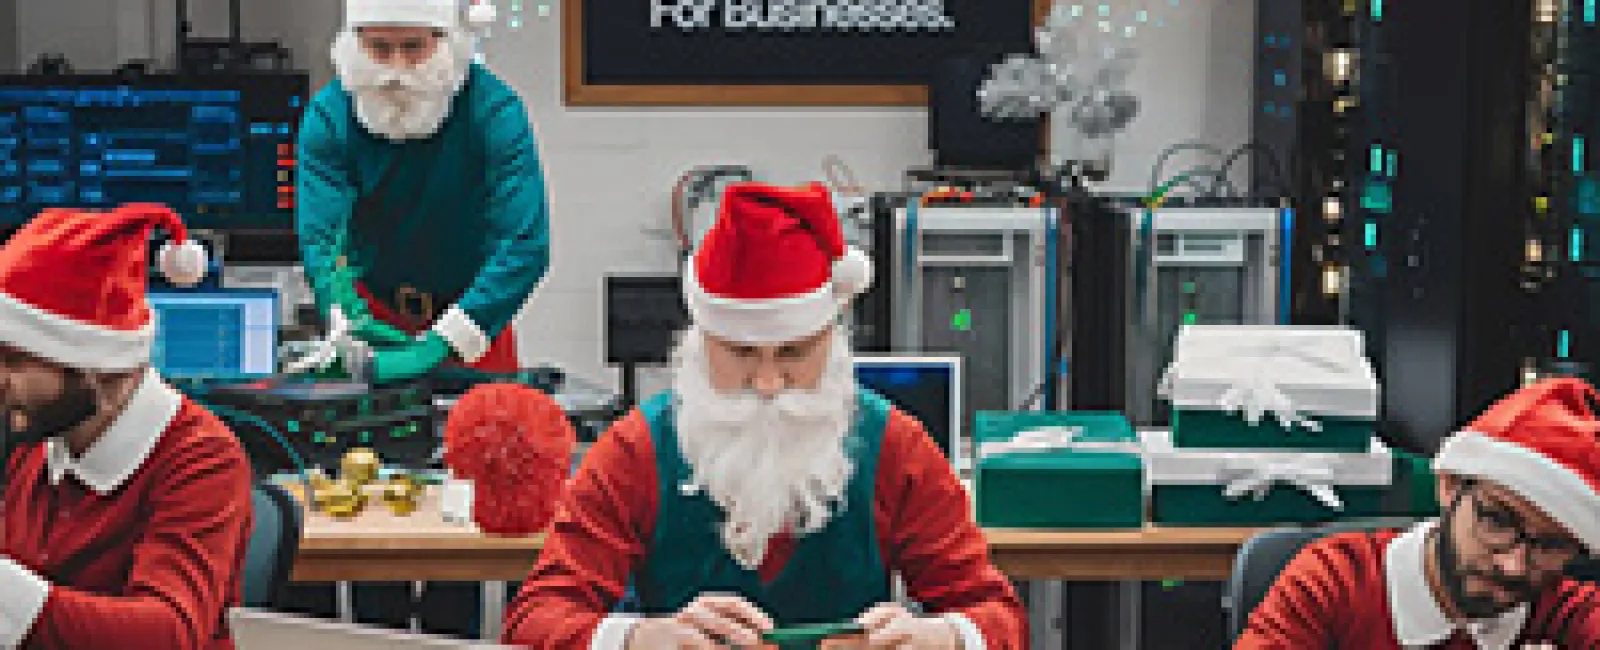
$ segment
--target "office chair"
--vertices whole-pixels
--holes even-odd
[[[277,605],[292,570],[303,530],[303,514],[297,502],[283,487],[262,480],[252,489],[253,527],[247,550],[241,589],[241,606],[256,608],[271,608]]]
[[[1277,528],[1257,534],[1242,546],[1236,557],[1232,574],[1227,586],[1223,606],[1227,613],[1228,638],[1236,640],[1242,632],[1250,614],[1263,600],[1281,572],[1304,546],[1325,536],[1347,532],[1363,532],[1386,529],[1405,529],[1415,524],[1418,519],[1401,518],[1397,519],[1375,519],[1340,522],[1313,528]]]

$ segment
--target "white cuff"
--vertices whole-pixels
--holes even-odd
[[[987,646],[980,629],[968,617],[958,614],[948,614],[941,617],[956,627],[961,638],[963,650],[986,650]]]
[[[632,615],[610,615],[601,621],[596,630],[590,646],[590,650],[625,650],[632,630],[643,618]]]
[[[432,330],[447,340],[460,358],[467,363],[475,363],[487,353],[491,342],[488,336],[459,306],[451,306],[433,325]]]
[[[0,557],[0,594],[5,594],[0,599],[0,650],[13,650],[19,647],[30,632],[42,612],[49,595],[50,585],[44,578],[8,558]]]

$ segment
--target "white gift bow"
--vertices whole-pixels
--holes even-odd
[[[1343,359],[1322,354],[1302,346],[1274,342],[1266,345],[1255,345],[1229,348],[1227,357],[1207,356],[1185,358],[1185,363],[1203,363],[1208,360],[1236,362],[1241,359],[1259,359],[1251,373],[1243,377],[1235,378],[1229,389],[1216,400],[1215,406],[1226,412],[1240,412],[1251,425],[1258,424],[1264,414],[1271,413],[1284,428],[1303,427],[1309,431],[1321,432],[1320,424],[1302,414],[1290,398],[1277,387],[1276,380],[1269,372],[1272,360],[1288,357],[1293,357],[1332,372],[1342,372],[1351,368]],[[1166,379],[1164,388],[1170,390],[1170,384],[1176,378],[1169,374]]]
[[[1135,453],[1140,450],[1137,442],[1088,441],[1079,439],[1083,432],[1083,427],[1042,427],[1023,431],[1009,440],[985,442],[979,445],[978,454],[981,459],[995,455],[1023,452],[1042,452],[1068,449],[1085,451]]]
[[[1290,461],[1273,459],[1256,459],[1236,458],[1229,461],[1223,477],[1226,482],[1224,494],[1228,499],[1236,499],[1248,495],[1258,501],[1264,499],[1277,484],[1294,485],[1332,510],[1343,510],[1343,503],[1334,486],[1335,473],[1325,460],[1307,458]]]

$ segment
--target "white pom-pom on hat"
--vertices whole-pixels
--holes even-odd
[[[497,19],[497,9],[491,0],[475,0],[469,8],[467,18],[471,27],[481,29],[491,26]]]
[[[870,288],[873,278],[873,267],[871,258],[866,252],[855,246],[847,246],[843,255],[832,264],[832,283],[836,293],[841,296],[852,297],[858,296]]]
[[[174,284],[183,287],[193,286],[201,281],[206,275],[209,262],[207,253],[201,245],[190,239],[175,245],[171,242],[164,243],[158,254],[158,267],[164,277]]]

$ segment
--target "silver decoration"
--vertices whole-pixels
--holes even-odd
[[[1135,31],[1131,28],[1110,30],[1106,7],[1100,7],[1099,16],[1090,17],[1081,4],[1058,3],[1034,36],[1036,55],[1013,54],[994,66],[976,91],[983,114],[993,120],[1034,120],[1048,114],[1063,114],[1066,122],[1085,139],[1102,140],[1123,130],[1138,116],[1140,100],[1125,88],[1139,57],[1126,41]]]

